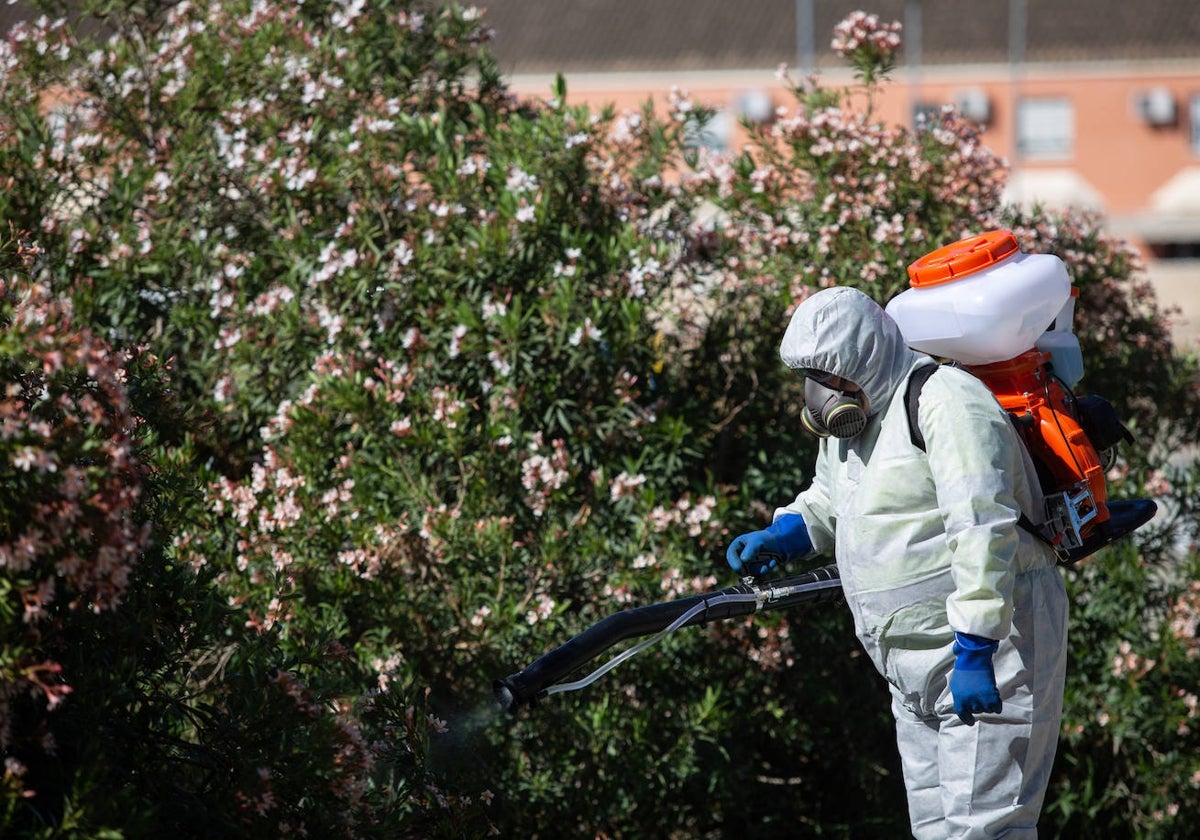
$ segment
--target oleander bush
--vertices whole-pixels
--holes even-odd
[[[506,717],[491,697],[491,685],[612,611],[731,584],[723,547],[804,486],[815,450],[795,424],[799,382],[778,362],[777,344],[794,303],[822,285],[855,284],[883,301],[903,287],[907,262],[971,230],[1010,226],[1027,249],[1059,252],[1081,288],[1077,324],[1089,366],[1084,386],[1115,401],[1141,439],[1113,471],[1114,493],[1163,499],[1163,521],[1070,574],[1076,605],[1064,753],[1046,814],[1047,826],[1165,836],[1193,820],[1196,608],[1191,473],[1162,465],[1196,431],[1195,363],[1172,350],[1165,318],[1126,247],[1102,235],[1100,220],[1001,207],[1004,165],[952,111],[916,131],[880,124],[871,111],[898,43],[898,27],[855,15],[835,35],[863,84],[846,90],[789,81],[794,102],[734,156],[707,155],[688,145],[708,111],[681,92],[636,112],[568,105],[565,79],[534,101],[510,96],[487,49],[486,14],[441,2],[235,1],[208,4],[91,2],[16,27],[0,47],[0,216],[5,220],[3,481],[0,740],[5,756],[3,828],[31,836],[732,836],[898,835],[908,826],[884,687],[860,654],[844,609],[824,607],[677,632],[589,687]]]

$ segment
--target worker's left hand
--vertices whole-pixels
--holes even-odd
[[[955,712],[966,725],[975,724],[974,714],[982,713],[999,713],[1002,709],[1002,703],[995,680],[992,658],[998,646],[998,641],[963,633],[956,633],[953,649],[956,657],[954,668],[949,681]]]

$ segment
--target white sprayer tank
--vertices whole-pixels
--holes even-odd
[[[1072,328],[1074,301],[1070,278],[1063,262],[1054,255],[1021,253],[1014,236],[1009,231],[994,231],[967,238],[930,253],[909,266],[910,288],[894,298],[885,309],[896,322],[910,348],[972,366],[984,365],[1008,360],[1035,348],[1050,354],[1055,375],[1072,388],[1083,376],[1082,354]]]

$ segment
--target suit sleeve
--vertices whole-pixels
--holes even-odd
[[[1021,512],[1015,487],[1025,479],[1020,442],[1008,416],[985,385],[964,371],[949,368],[941,370],[927,382],[918,408],[920,425],[926,440],[930,468],[948,546],[952,553],[951,570],[955,588],[947,600],[947,616],[953,630],[998,640],[1010,634],[1012,616],[1012,593],[1020,538],[1017,525]]]

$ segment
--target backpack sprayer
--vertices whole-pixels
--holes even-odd
[[[1133,440],[1108,402],[1099,397],[1076,398],[1070,390],[1083,376],[1082,350],[1071,328],[1076,294],[1063,262],[1053,255],[1023,254],[1009,231],[991,231],[938,249],[909,266],[910,287],[886,306],[910,347],[959,364],[982,380],[1011,417],[1037,468],[1046,499],[1043,523],[1036,523],[1064,563],[1074,563],[1150,521],[1157,508],[1147,499],[1108,501],[1104,479],[1120,440]],[[840,600],[842,584],[835,564],[800,575],[761,583],[748,576],[739,585],[682,599],[626,610],[606,617],[516,673],[493,684],[494,694],[501,707],[511,712],[557,693],[585,688],[621,663],[679,628],[800,605]],[[622,640],[650,635],[582,678],[565,684],[558,681]]]
[[[1073,287],[1064,262],[1054,255],[1021,253],[1015,235],[1003,229],[965,238],[929,253],[908,267],[910,286],[885,307],[912,348],[956,363],[983,381],[1010,417],[1037,470],[1046,503],[1038,529],[1066,564],[1075,562],[1151,520],[1157,508],[1152,500],[1108,501],[1105,474],[1114,462],[1117,444],[1134,440],[1109,402],[1098,396],[1076,397],[1071,390],[1084,375],[1082,353],[1072,326],[1077,289]]]

